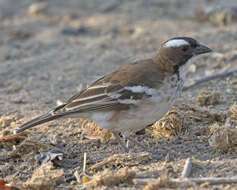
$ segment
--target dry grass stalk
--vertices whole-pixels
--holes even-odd
[[[209,185],[220,184],[226,184],[237,183],[237,177],[223,177],[217,178],[213,177],[201,178],[175,178],[161,177],[164,179],[158,178],[158,180],[154,178],[149,178],[143,179],[135,178],[133,181],[137,184],[143,185],[147,184],[145,188],[143,189],[148,190],[154,190],[160,188],[176,188],[180,187],[181,189],[185,189],[190,186],[194,186],[196,184],[201,184],[208,183]]]
[[[86,169],[87,157],[87,153],[85,151],[84,153],[83,166],[83,173],[86,173]]]
[[[183,124],[183,119],[176,108],[174,108],[166,114],[163,118],[158,121],[152,126],[153,128],[153,135],[158,138],[169,137],[179,136],[182,134]]]
[[[186,178],[189,177],[190,173],[191,173],[192,165],[192,159],[190,158],[188,158],[185,163],[183,171],[181,176],[182,178]]]
[[[152,159],[150,154],[146,152],[141,152],[143,153],[136,153],[130,154],[132,153],[120,154],[115,154],[98,163],[97,163],[89,168],[89,170],[96,170],[100,169],[105,166],[112,166],[116,165],[129,166],[133,166],[137,165],[142,162],[145,161]]]
[[[213,105],[217,104],[221,102],[222,98],[220,93],[216,91],[201,91],[198,97],[197,96],[197,101],[198,105],[203,106]]]
[[[105,129],[101,129],[94,121],[87,119],[81,119],[82,132],[83,136],[84,136],[89,139],[98,139],[102,141],[102,142],[106,142],[110,140],[111,136],[112,136],[109,130]]]
[[[209,141],[210,146],[214,147],[217,150],[221,152],[226,152],[231,151],[237,152],[237,128],[231,128],[224,126],[220,126],[216,124],[212,126],[211,126],[210,130],[211,134]]]
[[[104,186],[112,186],[127,182],[127,183],[132,181],[136,174],[134,171],[130,171],[126,168],[122,168],[116,172],[114,172],[110,170],[106,170],[93,177],[93,179],[87,183],[84,183],[84,185],[88,188],[94,188]]]

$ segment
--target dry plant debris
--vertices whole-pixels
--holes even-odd
[[[27,138],[26,133],[22,133],[20,134],[16,134],[4,136],[0,138],[0,143],[2,144],[6,144],[11,146],[14,145],[18,144]]]
[[[201,189],[196,186],[198,184],[201,186],[213,185],[218,184],[226,184],[237,183],[237,178],[235,177],[213,177],[193,178],[169,178],[165,176],[165,177],[161,177],[157,179],[153,178],[140,179],[136,178],[132,181],[136,184],[147,185],[144,189],[148,188],[148,190],[158,189],[160,187],[184,189],[188,189],[187,188],[192,186],[197,187],[194,189]],[[159,183],[160,179],[163,178],[162,183]]]
[[[182,134],[183,128],[183,119],[176,108],[173,108],[172,110],[168,112],[165,116],[154,124],[153,123],[152,129],[153,127],[153,135],[158,138],[169,137],[179,136]]]
[[[98,163],[97,163],[89,168],[89,170],[97,170],[103,168],[101,167],[110,166],[129,166],[129,167],[133,166],[138,165],[142,162],[147,161],[151,159],[151,155],[150,154],[146,152],[141,152],[143,153],[133,153],[119,154],[115,154],[109,157]]]
[[[22,143],[18,145],[11,151],[4,155],[6,157],[10,157],[18,155],[18,156],[22,157],[22,158],[31,156],[30,152],[31,153],[36,154],[39,152],[45,152],[50,150],[54,148],[53,145],[45,143],[39,142],[38,140],[32,141],[34,140],[25,139]]]
[[[181,177],[177,178],[173,178],[169,177],[166,175],[161,175],[158,179],[153,177],[140,178],[137,176],[141,176],[137,173],[136,176],[133,180],[134,184],[146,185],[144,189],[147,190],[151,190],[155,189],[164,188],[186,189],[189,187],[194,187],[194,189],[199,189],[198,184],[199,184],[201,188],[213,184],[222,184],[237,183],[237,178],[235,177],[230,178],[230,177],[224,178],[226,177],[221,177],[217,178],[213,177],[195,178],[189,178],[190,173],[192,169],[192,159],[188,158],[185,163]],[[194,160],[196,163],[195,159]]]
[[[213,105],[217,104],[221,102],[222,98],[220,93],[216,91],[201,91],[198,97],[197,98],[197,104],[201,106],[204,106]]]
[[[224,112],[218,111],[212,109],[208,109],[204,108],[194,105],[180,104],[181,105],[177,105],[178,110],[180,114],[184,119],[184,125],[191,125],[197,123],[207,124],[217,122],[224,122],[226,117],[226,115]]]
[[[0,118],[0,137],[4,138],[11,135],[12,134],[12,130],[19,124],[19,120],[21,117],[17,112],[16,114],[8,115],[9,116],[2,115]]]
[[[163,118],[158,121],[152,126],[153,130],[153,135],[158,138],[171,137],[180,136],[185,134],[186,132],[185,127],[191,125],[197,124],[203,123],[201,124],[206,124],[218,122],[224,122],[227,115],[223,112],[219,112],[211,109],[204,108],[194,105],[180,104],[182,105],[178,105],[166,114]],[[201,131],[202,135],[203,134],[208,132],[204,127]]]
[[[108,129],[101,129],[94,121],[87,119],[81,119],[81,123],[82,135],[89,139],[98,139],[102,142],[108,142],[110,139],[112,135]]]
[[[1,128],[5,128],[9,126],[14,120],[15,122],[15,119],[11,117],[7,116],[2,116],[0,119],[0,126]]]
[[[128,168],[123,168],[115,172],[110,170],[104,170],[104,171],[100,173],[95,176],[92,177],[94,178],[90,181],[83,184],[88,188],[94,188],[104,186],[110,186],[119,185],[119,184],[127,182],[127,183],[131,182],[133,178],[134,178],[136,174],[135,171],[128,170]]]
[[[235,102],[229,109],[230,120],[233,122],[237,122],[237,102]]]
[[[13,185],[19,187],[20,189],[29,190],[40,190],[44,189],[51,190],[55,189],[54,186],[56,181],[59,179],[63,178],[64,174],[64,173],[63,169],[53,169],[53,164],[51,163],[47,163],[41,167],[37,168],[34,172],[31,178],[27,180],[27,181],[23,183],[15,184]]]
[[[162,176],[158,178],[157,181],[153,182],[148,182],[144,189],[145,190],[156,190],[162,188],[177,188],[178,186],[178,184],[176,182],[170,181],[169,177],[165,176]]]
[[[232,152],[237,152],[237,128],[231,128],[224,126],[220,126],[216,124],[212,126],[211,127],[210,129],[211,135],[209,139],[209,144],[217,150],[224,153],[229,151]]]

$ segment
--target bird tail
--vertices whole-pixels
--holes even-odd
[[[64,115],[58,114],[52,114],[52,112],[50,112],[48,113],[43,115],[35,118],[31,120],[30,121],[25,123],[21,126],[13,131],[14,134],[22,132],[25,130],[41,124],[51,121],[58,118],[62,117]]]

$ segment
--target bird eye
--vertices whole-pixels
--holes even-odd
[[[197,46],[196,42],[194,45],[193,43],[191,47],[193,48],[196,48]]]
[[[185,52],[187,51],[189,47],[188,46],[184,46],[183,48],[182,46],[182,51]]]

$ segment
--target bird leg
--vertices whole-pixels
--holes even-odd
[[[148,147],[147,147],[138,141],[134,138],[130,137],[132,136],[126,136],[125,134],[124,138],[132,142],[140,147],[145,151],[149,152],[148,149],[149,151]]]
[[[123,148],[126,153],[130,152],[129,151],[129,148],[122,142],[120,137],[118,133],[116,132],[112,132],[112,133],[114,136],[116,140]]]
[[[123,135],[123,136],[125,139],[130,141],[142,148],[143,150],[150,153],[154,156],[158,158],[156,159],[160,159],[161,157],[161,152],[159,151],[155,151],[150,149],[138,141],[134,138],[128,135]],[[112,133],[117,141],[123,148],[126,153],[130,152],[129,151],[129,148],[122,142],[120,137],[118,133],[116,132],[112,132]]]
[[[155,151],[151,149],[150,149],[143,144],[138,141],[134,138],[130,136],[124,135],[124,138],[131,141],[132,142],[140,147],[145,151],[151,153],[153,155],[157,155],[155,156],[159,155],[160,157],[161,152],[159,151]]]

